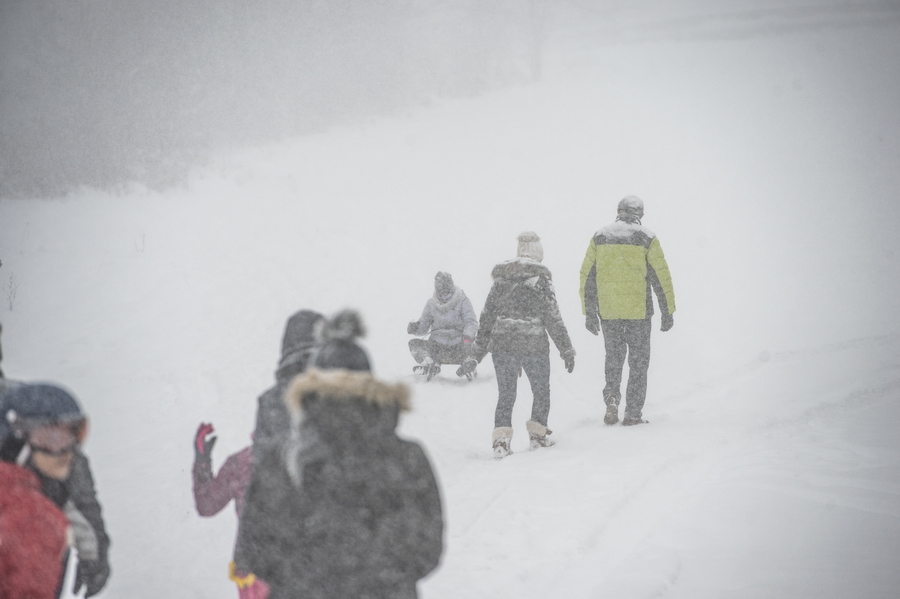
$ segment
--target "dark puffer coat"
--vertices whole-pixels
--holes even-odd
[[[536,355],[549,353],[548,333],[562,357],[574,356],[575,352],[559,311],[550,270],[540,262],[527,258],[517,258],[495,266],[492,272],[493,284],[481,314],[475,345],[476,356],[479,360],[488,352],[505,352]]]
[[[291,436],[283,442],[263,447],[247,492],[235,556],[238,568],[251,571],[271,585],[271,599],[415,599],[417,581],[436,568],[442,551],[443,520],[439,491],[429,462],[419,444],[399,439],[395,432],[400,411],[408,408],[408,388],[379,382],[368,372],[311,369],[293,381],[284,399],[291,416]]]

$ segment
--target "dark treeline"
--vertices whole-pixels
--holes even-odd
[[[540,0],[213,0],[130,2],[115,0],[0,0],[0,197],[43,197],[60,194],[79,186],[114,187],[134,180],[157,190],[180,182],[192,164],[202,163],[211,150],[271,140],[321,130],[351,118],[388,113],[438,97],[472,95],[497,86],[531,79],[539,75],[544,9]]]

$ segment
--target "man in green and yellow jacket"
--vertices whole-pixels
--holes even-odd
[[[618,422],[618,408],[621,398],[620,388],[624,363],[628,355],[629,371],[623,426],[643,423],[642,410],[645,401],[650,352],[651,317],[654,311],[651,290],[655,292],[661,313],[662,322],[661,331],[672,329],[675,301],[671,277],[661,246],[654,233],[641,225],[644,209],[642,200],[635,196],[627,196],[619,202],[616,221],[596,232],[589,243],[580,274],[580,292],[587,328],[594,336],[603,331],[606,354],[603,397],[607,407],[604,423],[612,425]]]

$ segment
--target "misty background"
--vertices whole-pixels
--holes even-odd
[[[542,0],[515,1],[391,0],[365,2],[342,0],[266,0],[251,3],[238,0],[133,2],[112,0],[2,0],[0,10],[0,197],[57,195],[81,186],[110,187],[134,180],[156,189],[182,182],[190,165],[204,162],[210,150],[259,143],[322,130],[339,122],[390,113],[440,97],[467,96],[498,86],[538,78],[547,7]]]
[[[341,0],[264,0],[252,3],[235,0],[162,0],[150,3],[109,0],[1,0],[0,5],[0,197],[51,197],[85,186],[116,189],[133,180],[158,191],[184,182],[191,165],[204,165],[213,151],[284,139],[427,104],[436,99],[473,96],[495,88],[539,81],[547,53],[662,41],[735,40],[832,29],[893,26],[900,18],[898,2],[755,2],[752,9],[701,0],[675,2],[604,0],[384,0],[368,2]]]

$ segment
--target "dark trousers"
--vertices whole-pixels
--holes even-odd
[[[627,355],[629,367],[629,376],[627,384],[625,418],[641,418],[647,387],[647,374],[649,366],[651,348],[650,344],[651,320],[647,318],[638,320],[601,320],[601,324],[606,352],[605,367],[605,376],[606,384],[603,391],[604,403],[619,405],[621,397],[620,389],[624,363]]]
[[[492,352],[492,358],[498,385],[498,402],[495,413],[495,427],[512,427],[512,413],[516,398],[520,369],[524,371],[530,383],[533,395],[532,420],[546,426],[550,407],[550,387],[549,383],[550,367],[549,354],[525,354],[505,352]]]
[[[461,343],[457,345],[443,345],[429,339],[411,339],[409,342],[409,349],[411,354],[417,363],[421,363],[425,357],[431,357],[434,362],[440,364],[462,364],[465,359],[469,356],[470,351],[466,346],[468,344]]]

